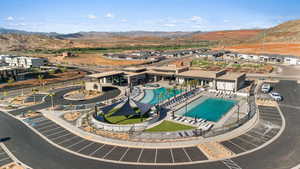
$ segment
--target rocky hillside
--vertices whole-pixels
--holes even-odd
[[[41,32],[29,32],[17,30],[0,29],[0,51],[13,51],[36,50],[70,48],[76,48],[74,47],[82,48],[109,47],[124,46],[163,45],[169,45],[182,44],[186,45],[193,44],[197,44],[202,41],[213,41],[222,42],[225,44],[238,44],[256,36],[263,30],[238,30],[226,31],[204,32],[199,31],[195,32],[154,32],[140,31],[118,32],[80,32],[72,34],[43,33]]]
[[[10,34],[0,34],[0,51],[20,51],[24,50],[41,49],[58,49],[62,48],[71,47],[73,46],[73,42],[69,40],[63,40],[46,36],[44,35],[23,34],[14,34],[8,33]]]
[[[272,28],[266,30],[260,33],[255,37],[248,42],[252,42],[250,43],[266,42],[285,43],[285,42],[290,43],[299,43],[300,41],[300,20],[292,20],[294,21],[289,21],[281,24]]]

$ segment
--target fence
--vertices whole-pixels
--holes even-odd
[[[254,116],[257,112],[258,111],[255,104],[255,97],[250,95],[248,103],[249,105],[249,110],[247,114],[247,115],[240,119],[236,122],[219,128],[213,128],[212,130],[203,133],[203,137],[210,137],[220,135],[231,131],[241,126],[247,122],[254,117]]]

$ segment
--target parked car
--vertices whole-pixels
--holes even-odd
[[[282,101],[283,98],[279,93],[275,92],[271,92],[270,95],[272,98],[273,99],[276,101]]]
[[[270,84],[263,84],[261,90],[263,93],[269,93],[271,89],[271,88]]]

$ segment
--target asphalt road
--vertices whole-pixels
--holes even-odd
[[[111,89],[103,94],[97,97],[91,99],[80,101],[65,100],[63,97],[66,93],[76,90],[80,89],[82,87],[78,86],[71,86],[73,87],[62,88],[51,91],[55,93],[53,97],[53,105],[74,105],[89,104],[103,101],[109,99],[117,97],[121,92],[119,89],[111,87]],[[52,106],[51,98],[50,96],[46,96],[43,103],[19,109],[8,112],[13,115],[17,115],[22,113],[23,112],[27,112],[31,110],[32,111],[44,109]]]
[[[81,169],[85,168],[92,169],[135,169],[140,168],[151,169],[155,168],[194,169],[222,169],[227,168],[222,161],[218,162],[181,166],[144,166],[124,165],[108,163],[84,158],[63,151],[51,145],[28,128],[24,124],[5,114],[0,113],[0,135],[3,137],[10,137],[11,139],[5,143],[18,159],[30,166],[36,169]],[[300,134],[299,130],[300,126],[300,108],[298,110],[300,94],[300,85],[290,81],[283,81],[273,87],[278,91],[281,92],[285,99],[280,107],[282,110],[286,119],[286,128],[281,136],[276,141],[264,148],[253,153],[232,159],[234,163],[244,169],[288,169],[300,163]],[[294,107],[288,107],[289,105]]]

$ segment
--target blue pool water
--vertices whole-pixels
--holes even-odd
[[[162,88],[152,89],[146,89],[145,91],[145,95],[141,100],[142,103],[145,103],[154,105],[158,103],[159,101],[161,102],[170,98],[183,92],[183,90],[175,89],[171,89],[171,91],[172,92],[168,93],[167,88],[161,87]],[[160,93],[162,93],[162,97],[160,98],[159,99]]]
[[[183,108],[179,110],[179,113],[185,116],[195,118],[200,118],[215,122],[219,121],[230,109],[234,107],[237,102],[238,101],[232,100],[228,100],[217,98],[201,98],[197,100],[188,105],[187,110],[184,106]]]

